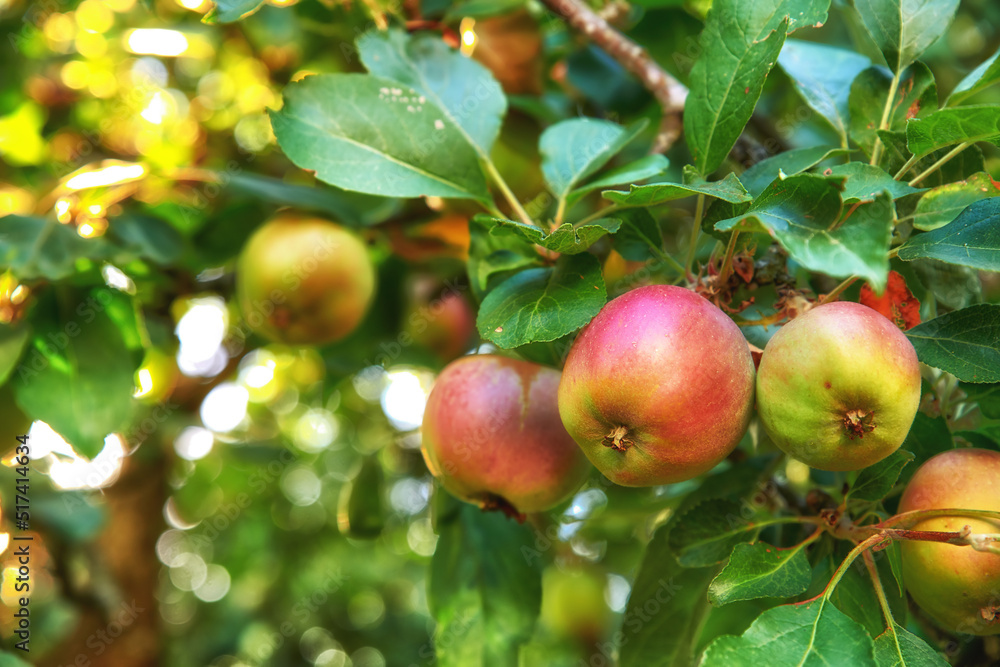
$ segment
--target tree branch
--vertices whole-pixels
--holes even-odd
[[[663,118],[654,147],[654,152],[665,152],[681,134],[684,103],[688,92],[687,88],[656,63],[643,48],[616,30],[604,19],[579,0],[542,0],[547,7],[560,16],[571,26],[599,46],[631,73],[636,76],[658,101],[663,110]]]

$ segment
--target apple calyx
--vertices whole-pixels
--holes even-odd
[[[629,448],[635,444],[633,439],[627,437],[629,433],[628,427],[623,426],[616,426],[603,438],[603,444],[608,447],[616,451],[625,453]]]
[[[876,427],[874,420],[874,413],[863,409],[853,409],[846,412],[843,421],[845,429],[850,439],[859,438],[863,438],[865,434],[874,431]]]

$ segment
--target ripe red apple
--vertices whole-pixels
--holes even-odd
[[[906,587],[919,606],[941,626],[951,631],[983,636],[1000,634],[1000,555],[975,550],[971,547],[926,541],[902,540],[902,569]],[[967,509],[1000,512],[1000,452],[971,448],[947,450],[931,458],[918,469],[904,491],[899,506],[899,512],[934,509]],[[968,525],[974,534],[1000,534],[1000,520],[982,520],[964,517],[942,517],[923,520],[914,526],[912,530],[954,532],[962,531]]]
[[[357,327],[371,303],[375,287],[375,271],[364,244],[351,232],[326,220],[283,214],[264,224],[249,238],[237,262],[237,297],[244,319],[253,330],[275,342],[302,345],[320,345],[343,339]]]
[[[624,486],[645,486],[685,481],[711,469],[733,450],[747,430],[753,404],[754,367],[746,340],[732,320],[703,297],[680,287],[657,285],[635,289],[609,302],[576,338],[566,361],[559,390],[559,410],[564,425],[594,465],[611,480]]]
[[[528,362],[492,355],[466,356],[448,365],[438,377],[428,398],[422,425],[422,449],[428,468],[451,493],[468,502],[478,504],[485,509],[500,509],[512,515],[548,510],[579,489],[589,470],[586,460],[559,420],[556,398],[560,375],[558,371]]]
[[[790,455],[812,467],[829,471],[857,470],[872,465],[897,450],[906,437],[918,408],[921,380],[916,353],[911,343],[893,322],[872,309],[854,302],[835,302],[815,307],[783,326],[767,343],[757,373],[757,408],[763,426],[776,445]]]

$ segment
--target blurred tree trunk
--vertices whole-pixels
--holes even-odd
[[[164,527],[163,509],[168,493],[163,458],[146,450],[125,458],[121,477],[103,492],[108,513],[108,523],[91,550],[90,591],[69,595],[81,611],[81,620],[72,634],[55,650],[39,663],[39,667],[66,665],[93,667],[150,667],[159,665],[163,646],[160,616],[155,596],[159,580],[160,564],[156,556],[155,544]],[[146,442],[147,447],[158,447],[159,442]]]

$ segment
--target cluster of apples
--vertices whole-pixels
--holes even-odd
[[[454,493],[474,501],[476,493],[498,495],[520,511],[537,511],[537,501],[525,506],[525,495],[536,499],[539,488],[549,491],[549,507],[563,499],[555,489],[574,490],[562,477],[580,467],[571,463],[583,454],[611,481],[626,486],[649,486],[685,481],[710,470],[734,450],[748,429],[755,402],[764,428],[782,450],[811,466],[825,470],[856,470],[880,461],[901,446],[918,408],[921,381],[915,350],[899,329],[885,317],[859,303],[837,302],[816,307],[781,328],[766,346],[757,372],[743,333],[728,316],[702,296],[683,288],[659,285],[639,288],[609,302],[575,340],[561,373],[529,363],[495,355],[470,356],[454,362],[442,372],[430,396],[424,420],[424,447],[432,467]],[[485,473],[496,473],[497,483],[485,482]],[[536,460],[562,465],[536,467]],[[521,470],[513,477],[505,468]]]
[[[463,500],[515,516],[548,510],[572,495],[588,477],[591,463],[613,482],[626,486],[651,486],[685,481],[711,470],[734,450],[748,429],[755,403],[761,423],[776,446],[811,467],[832,471],[858,470],[883,460],[903,444],[918,408],[921,381],[916,353],[906,337],[885,317],[858,303],[836,302],[815,307],[782,327],[769,341],[756,370],[746,340],[733,321],[709,301],[692,291],[672,286],[646,286],[610,301],[576,338],[562,371],[499,355],[465,356],[445,367],[429,396],[422,426],[422,450],[429,469],[444,487]],[[285,214],[263,225],[248,241],[237,264],[237,296],[247,324],[269,339],[289,344],[318,345],[342,339],[357,327],[373,301],[376,273],[363,243],[351,232],[324,220]],[[983,635],[1000,633],[1000,556],[942,543],[906,542],[902,560],[909,590],[928,614],[949,629]],[[903,496],[899,511],[957,508],[1000,511],[1000,453],[970,448],[950,451],[931,459],[914,475]],[[988,522],[941,516],[916,525],[915,530],[959,530],[968,523],[977,532],[997,532]]]
[[[583,455],[610,480],[625,486],[647,486],[679,482],[707,472],[732,452],[746,433],[755,402],[762,425],[778,448],[813,467],[831,471],[857,470],[877,463],[901,447],[918,409],[921,380],[915,349],[893,322],[866,306],[844,301],[817,306],[780,329],[767,344],[756,372],[746,340],[731,319],[702,296],[676,286],[650,286],[636,289],[608,303],[575,340],[562,372],[497,355],[468,356],[451,363],[440,375],[429,397],[423,423],[423,451],[429,467],[445,488],[466,501],[516,514],[550,509],[575,491],[587,476]],[[938,622],[952,630],[983,635],[1000,633],[1000,557],[963,547],[931,542],[906,542],[903,552],[904,571],[915,599]],[[1000,511],[1000,453],[974,449],[949,451],[927,462],[908,485],[900,510],[965,508]],[[969,520],[945,517],[917,523],[915,530],[960,530]]]

